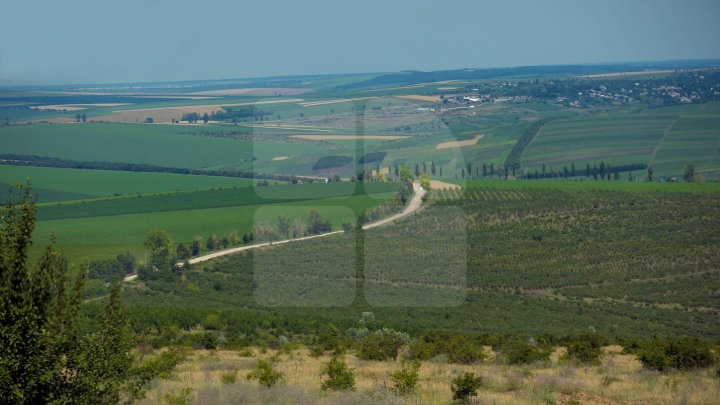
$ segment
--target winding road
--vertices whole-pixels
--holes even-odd
[[[361,229],[365,230],[385,225],[392,222],[412,214],[418,210],[421,206],[422,198],[427,192],[420,186],[419,182],[413,182],[413,196],[407,206],[402,212],[369,224],[364,225]]]
[[[262,243],[251,245],[233,248],[204,255],[189,260],[189,264],[195,264],[211,260],[220,257],[262,247],[271,246],[312,239],[325,237],[345,233],[341,230],[322,234],[293,239],[289,239],[271,242]],[[385,225],[391,223],[414,213],[420,209],[422,204],[422,199],[426,192],[420,185],[419,182],[413,182],[413,196],[408,204],[402,212],[369,224],[364,225],[361,229],[365,230]],[[135,274],[124,278],[124,281],[131,281],[136,279],[139,275]],[[176,265],[182,267],[184,262],[181,262]]]

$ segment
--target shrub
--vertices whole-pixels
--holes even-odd
[[[222,375],[221,378],[221,382],[224,384],[234,384],[237,380],[237,370],[233,370],[233,371]]]
[[[482,377],[477,377],[471,372],[465,372],[453,378],[451,382],[451,388],[453,395],[453,400],[465,402],[471,397],[477,396],[477,391],[482,385]]]
[[[131,371],[131,378],[127,387],[130,398],[141,399],[144,397],[144,391],[146,384],[157,377],[167,378],[175,367],[180,363],[186,359],[186,352],[181,348],[170,348],[170,349],[134,367]]]
[[[507,337],[492,348],[501,354],[501,359],[506,363],[511,365],[524,364],[530,364],[539,361],[547,361],[553,348],[548,344],[538,344],[535,340],[525,339],[518,337]]]
[[[599,364],[599,360],[603,353],[602,348],[606,341],[603,336],[593,332],[576,335],[575,337],[571,338],[567,345],[567,357],[571,358],[586,364]]]
[[[652,369],[659,371],[665,371],[671,368],[682,370],[710,367],[714,363],[715,358],[709,344],[702,342],[696,338],[685,337],[665,340],[654,340],[642,343],[637,351],[638,360],[642,363],[645,368]]]
[[[198,341],[196,346],[199,346],[199,348],[203,348],[208,350],[212,350],[217,349],[218,345],[218,336],[214,333],[206,332],[200,336],[200,340]]]
[[[326,378],[321,385],[322,390],[354,390],[355,386],[355,378],[354,373],[342,359],[335,355],[328,363],[326,363],[321,372],[321,376],[325,376]]]
[[[417,385],[419,378],[419,372],[421,365],[420,361],[415,360],[410,362],[403,362],[401,369],[391,373],[391,378],[393,382],[393,391],[402,396],[407,395],[414,391]]]
[[[271,387],[281,380],[284,376],[283,374],[275,370],[272,361],[261,359],[259,359],[255,368],[247,374],[246,379],[250,380],[257,379],[260,384],[261,385],[267,388]]]
[[[374,333],[368,334],[359,340],[357,348],[357,357],[364,360],[371,360],[382,361],[392,359],[396,359],[399,349],[410,339],[407,334],[388,329],[380,329]]]
[[[457,333],[437,332],[431,332],[424,335],[410,345],[410,357],[422,360],[427,360],[438,355],[444,354],[448,357],[448,361],[452,363],[471,364],[485,359],[486,355],[482,344],[469,336]]]
[[[192,388],[185,387],[180,389],[179,389],[177,393],[173,391],[168,391],[162,395],[163,401],[169,405],[183,405],[190,404],[191,400],[192,392]]]

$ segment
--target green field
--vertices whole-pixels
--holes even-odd
[[[0,183],[12,184],[23,183],[29,178],[34,190],[43,189],[72,193],[88,196],[103,197],[118,195],[129,195],[227,187],[240,187],[253,185],[254,181],[250,179],[213,176],[196,176],[167,173],[150,173],[98,170],[56,168],[0,165]],[[41,197],[40,202],[46,201]]]
[[[544,126],[522,155],[522,163],[529,171],[540,170],[544,164],[547,170],[559,170],[574,163],[578,168],[584,168],[586,164],[594,165],[604,161],[612,165],[643,163],[651,165],[654,169],[655,176],[682,176],[685,163],[695,163],[696,172],[708,178],[717,178],[720,173],[720,134],[717,129],[720,124],[720,105],[716,103],[711,104],[656,108],[639,111],[622,111],[605,114],[588,115],[578,118],[556,120]]]
[[[136,197],[126,197],[100,200],[46,204],[39,207],[35,243],[31,252],[33,257],[38,257],[53,232],[56,236],[59,245],[73,261],[106,258],[128,250],[141,259],[144,254],[143,241],[147,233],[156,229],[166,230],[176,242],[191,243],[194,237],[199,236],[205,239],[212,234],[226,236],[234,230],[241,235],[252,231],[253,224],[259,221],[275,223],[280,214],[292,219],[301,217],[306,220],[309,211],[315,209],[338,230],[343,222],[354,222],[358,216],[385,200],[393,198],[396,187],[391,184],[380,184],[356,195],[354,185],[350,183],[335,184],[314,184],[294,186],[272,186],[262,190],[263,194],[259,196],[250,187],[209,191],[198,191]]]
[[[247,135],[249,131],[238,126],[209,126],[205,127],[189,126],[128,124],[86,123],[82,124],[40,124],[4,126],[0,128],[0,141],[3,145],[3,153],[11,154],[45,156],[85,162],[94,161],[119,162],[199,169],[248,170],[252,168],[254,158],[259,162],[270,162],[278,156],[314,154],[321,156],[330,153],[331,145],[316,142],[247,140],[230,138],[230,134],[237,132]]]

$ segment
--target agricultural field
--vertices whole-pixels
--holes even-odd
[[[374,311],[390,328],[415,333],[432,328],[479,333],[507,333],[521,330],[527,333],[560,335],[581,332],[590,328],[611,337],[632,336],[640,337],[690,335],[717,340],[719,303],[712,287],[716,282],[718,255],[717,191],[700,193],[674,192],[637,192],[579,189],[530,189],[470,188],[460,191],[438,191],[429,196],[430,207],[389,229],[377,228],[365,232],[324,239],[321,243],[308,241],[225,258],[186,273],[186,281],[148,280],[129,292],[132,305],[160,316],[168,310],[152,303],[162,294],[164,304],[177,309],[186,305],[183,317],[202,319],[211,312],[227,319],[264,319],[271,310],[277,323],[291,325],[277,333],[302,334],[318,319],[349,328],[359,312]],[[269,308],[259,305],[252,281],[260,282],[272,274],[273,285],[291,305]],[[311,314],[301,311],[303,300],[319,297],[334,309],[316,308]],[[337,264],[354,258],[355,272]],[[356,285],[352,301],[348,296],[348,283]],[[215,310],[197,309],[212,301]],[[199,290],[185,291],[185,283],[191,283]],[[305,257],[312,257],[311,264],[302,264]],[[212,289],[222,280],[223,290]],[[445,267],[436,261],[441,253]],[[389,258],[378,262],[378,255]]]
[[[291,218],[307,218],[309,211],[315,210],[332,223],[333,229],[339,229],[344,222],[354,223],[360,215],[383,201],[394,198],[396,186],[392,184],[378,184],[357,192],[351,183],[286,185],[259,187],[243,187],[154,194],[145,194],[114,198],[71,201],[41,204],[37,212],[38,221],[35,236],[37,241],[31,253],[35,258],[41,253],[51,234],[56,234],[58,247],[64,250],[71,259],[79,263],[84,259],[94,260],[109,257],[128,251],[140,258],[144,256],[143,240],[151,230],[163,229],[171,235],[174,241],[188,245],[197,237],[207,238],[212,234],[226,236],[234,231],[241,235],[251,232],[254,224],[261,222],[275,223],[281,214]]]
[[[556,120],[543,126],[522,155],[522,164],[529,171],[540,170],[544,165],[548,171],[560,170],[573,164],[580,168],[603,161],[614,166],[638,163],[644,163],[653,167],[656,176],[681,177],[686,163],[695,164],[697,174],[709,178],[717,178],[720,168],[718,157],[720,138],[718,127],[720,120],[720,105],[716,103],[703,105],[659,108],[591,115],[578,118]]]
[[[227,187],[246,187],[258,182],[251,179],[222,177],[218,176],[193,176],[169,173],[147,173],[101,170],[69,169],[59,168],[16,166],[0,165],[0,182],[8,185],[20,183],[24,184],[26,179],[31,179],[33,190],[53,190],[58,192],[75,193],[85,198],[143,194]],[[41,195],[39,203],[47,202]]]

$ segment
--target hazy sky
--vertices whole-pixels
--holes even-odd
[[[720,57],[720,0],[284,0],[0,0],[0,84],[94,83],[229,78],[300,74],[393,71],[410,69],[427,70],[451,68],[638,61]]]

